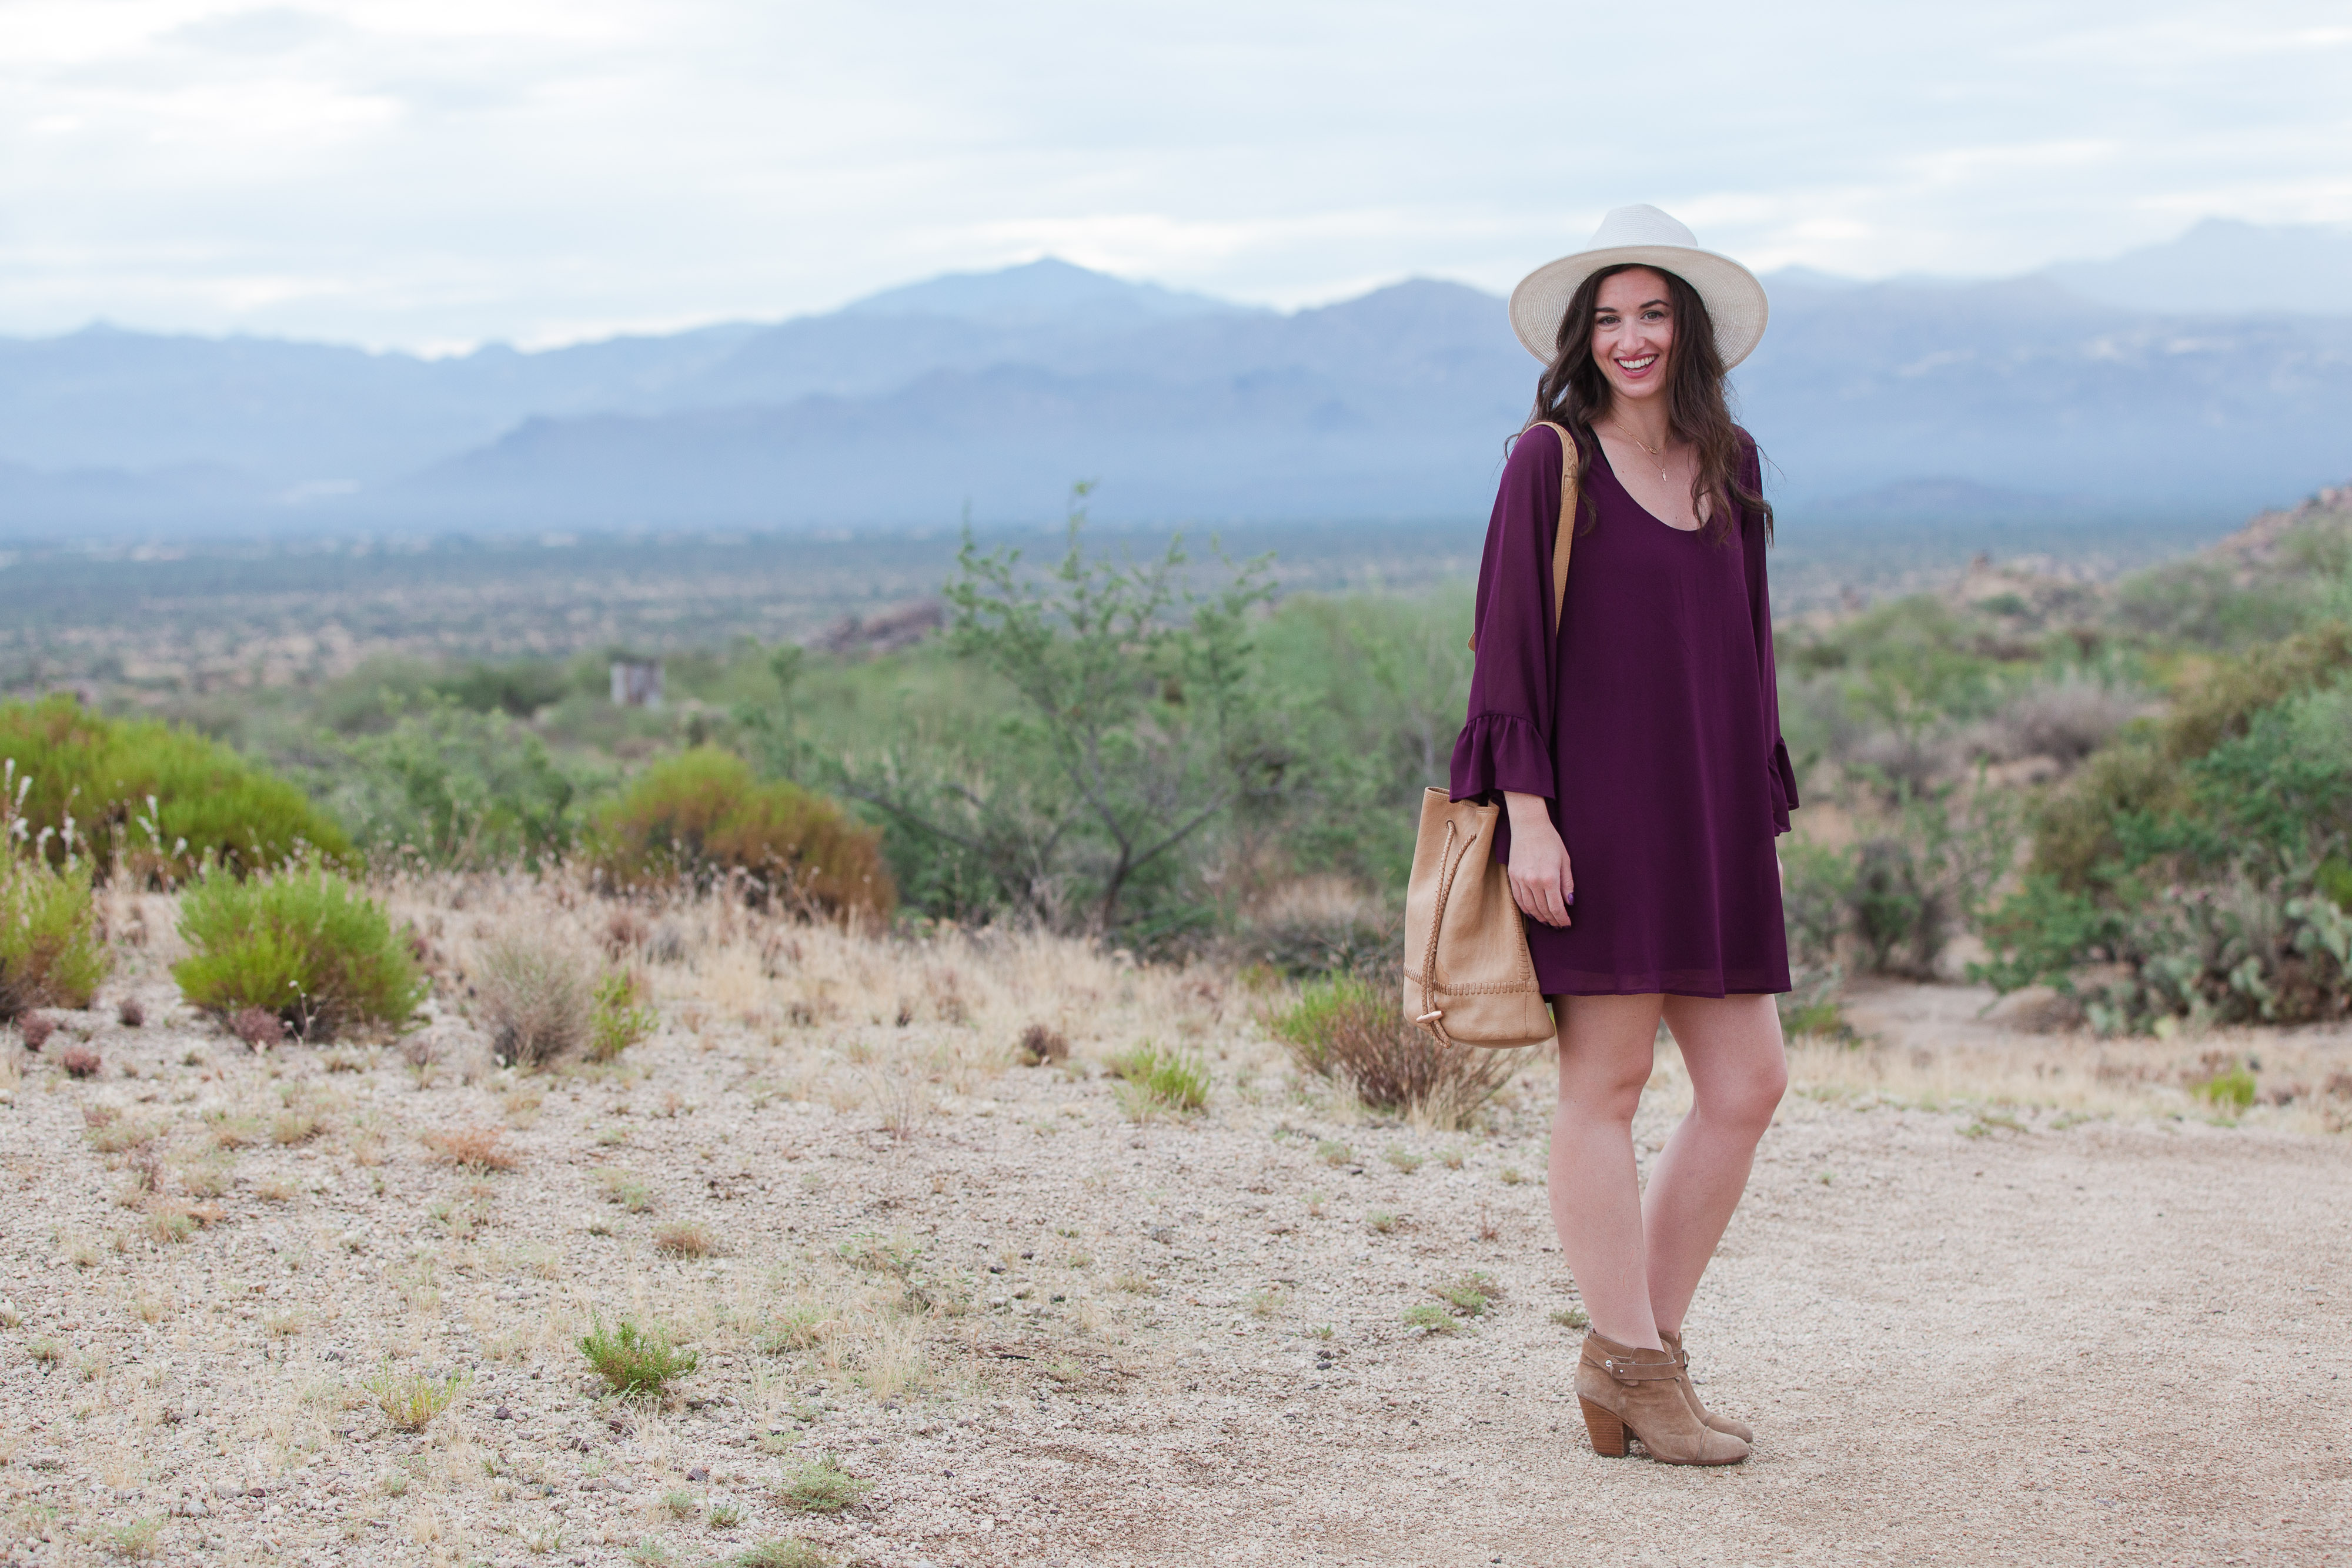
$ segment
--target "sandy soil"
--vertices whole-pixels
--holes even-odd
[[[1139,970],[1072,947],[888,949],[719,925],[658,970],[666,1027],[618,1071],[489,1071],[459,1022],[438,1023],[425,1050],[287,1048],[258,1058],[173,1007],[160,953],[128,976],[152,1022],[65,1015],[107,1062],[90,1080],[54,1067],[65,1033],[0,1083],[0,1167],[11,1186],[0,1239],[0,1563],[709,1563],[796,1537],[833,1562],[878,1564],[1781,1563],[2330,1563],[2352,1557],[2352,1141],[2324,1132],[2326,1073],[2352,1067],[2352,1038],[2315,1034],[2127,1046],[2021,1034],[1974,1017],[1988,998],[1942,988],[1881,990],[1857,1003],[1872,1042],[1799,1052],[1800,1078],[1689,1329],[1708,1398],[1759,1428],[1748,1465],[1703,1473],[1591,1455],[1569,1394],[1577,1342],[1540,1186],[1549,1070],[1533,1062],[1479,1130],[1378,1124],[1319,1083],[1293,1079],[1228,976]],[[672,1326],[703,1358],[661,1406],[606,1397],[573,1344],[583,1326],[624,1315]],[[1216,1081],[1206,1115],[1136,1121],[1100,1063],[1142,1034],[1199,1051]],[[423,1435],[397,1431],[362,1386],[385,1368],[472,1378]],[[2224,1120],[2179,1085],[2212,1053],[2263,1056],[2263,1084],[2291,1101]],[[794,1511],[773,1488],[823,1453],[874,1489],[838,1515]],[[1501,1288],[1493,1311],[1432,1333],[1402,1319],[1474,1270]],[[1006,1066],[1006,1044],[1032,1015],[1070,1034],[1069,1067]],[[435,1154],[435,1134],[497,1127],[513,1168],[468,1171]],[[1681,1078],[1667,1050],[1640,1131],[1646,1152],[1675,1115]],[[664,1256],[663,1228],[698,1225],[716,1255]]]

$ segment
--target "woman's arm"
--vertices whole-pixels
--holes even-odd
[[[1476,653],[1465,722],[1453,754],[1450,795],[1456,800],[1502,793],[1507,804],[1508,837],[1506,852],[1515,899],[1525,913],[1553,925],[1568,925],[1566,905],[1572,887],[1567,855],[1548,806],[1557,789],[1551,741],[1557,640],[1551,601],[1551,553],[1559,518],[1562,456],[1557,434],[1539,426],[1517,440],[1505,466],[1482,558],[1475,620]]]
[[[1743,547],[1759,683],[1759,698],[1768,741],[1767,786],[1776,836],[1791,831],[1790,813],[1800,804],[1793,769],[1780,728],[1764,535],[1761,517],[1743,517]],[[1744,480],[1754,493],[1761,494],[1760,459],[1752,443],[1748,452]]]
[[[1507,791],[1506,800],[1511,828],[1511,843],[1507,871],[1515,903],[1523,913],[1549,925],[1564,927],[1573,924],[1569,911],[1574,901],[1572,868],[1565,846],[1551,818],[1549,800],[1539,796]]]

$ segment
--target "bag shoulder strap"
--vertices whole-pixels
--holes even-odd
[[[1551,556],[1552,601],[1551,630],[1556,637],[1564,608],[1564,598],[1570,559],[1579,486],[1579,451],[1576,444],[1567,428],[1551,421],[1539,421],[1528,428],[1544,427],[1552,430],[1559,438],[1562,455],[1559,513]],[[1475,653],[1477,645],[1475,629],[1468,646]]]

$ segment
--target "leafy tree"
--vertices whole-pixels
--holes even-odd
[[[1017,549],[982,550],[968,530],[948,590],[953,650],[1014,695],[1011,710],[953,726],[936,724],[872,753],[835,763],[836,791],[869,803],[946,857],[947,892],[961,903],[992,883],[998,899],[1037,919],[1103,931],[1167,924],[1186,848],[1195,845],[1251,790],[1278,786],[1280,749],[1273,741],[1252,660],[1250,611],[1271,597],[1264,561],[1234,569],[1224,583],[1202,593],[1186,586],[1181,538],[1159,559],[1130,567],[1085,552],[1084,485],[1075,488],[1064,557],[1047,572],[1028,572]]]

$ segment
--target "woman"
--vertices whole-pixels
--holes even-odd
[[[1476,602],[1476,662],[1465,725],[1452,759],[1452,798],[1503,796],[1508,826],[1497,836],[1537,971],[1559,1025],[1559,1095],[1548,1180],[1559,1242],[1591,1320],[1576,1385],[1596,1452],[1622,1455],[1629,1432],[1659,1461],[1726,1465],[1747,1457],[1748,1429],[1705,1410],[1689,1381],[1681,1336],[1685,1312],[1736,1205],[1787,1079],[1774,994],[1790,989],[1775,841],[1798,798],[1779,727],[1764,552],[1773,527],[1754,444],[1727,414],[1723,379],[1761,336],[1768,310],[1761,286],[1744,267],[1698,248],[1689,230],[1654,207],[1613,210],[1586,249],[1538,270],[1515,289],[1510,312],[1520,340],[1546,363],[1531,419],[1508,455],[1486,541]],[[1681,1047],[1694,1103],[1640,1186],[1630,1132],[1662,1018]],[[1549,565],[1562,485],[1562,444],[1542,420],[1573,432],[1580,493],[1565,601],[1554,630]]]

